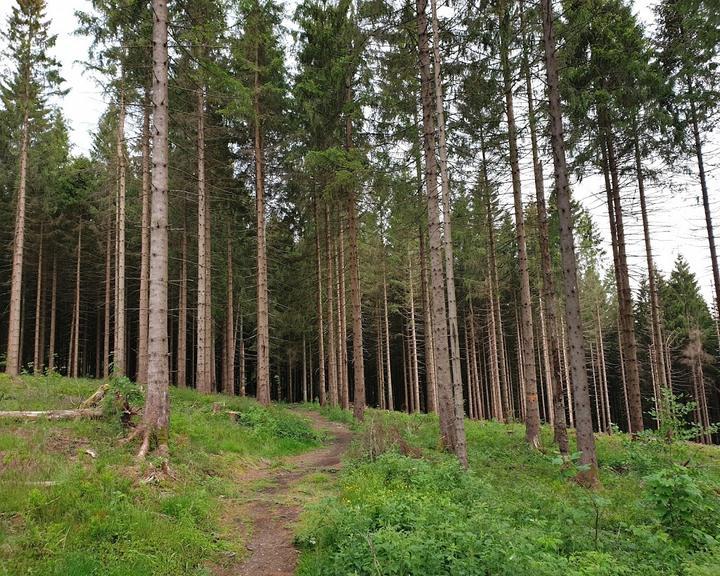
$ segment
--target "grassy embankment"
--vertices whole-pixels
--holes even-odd
[[[349,574],[356,575],[476,576],[485,575],[528,576],[654,576],[659,575],[720,576],[720,448],[667,440],[650,433],[633,442],[624,434],[597,437],[602,487],[594,493],[571,481],[574,466],[564,467],[553,452],[537,453],[525,447],[522,426],[483,422],[467,422],[470,470],[465,474],[451,457],[437,451],[438,425],[435,417],[422,415],[386,414],[371,411],[340,479],[338,493],[306,512],[296,540],[304,550],[299,574],[306,576]],[[550,429],[544,429],[544,446],[552,446]]]
[[[242,481],[243,472],[258,465],[274,465],[280,458],[318,446],[321,439],[303,419],[282,408],[263,409],[252,400],[219,396],[202,396],[190,390],[172,390],[170,478],[163,473],[160,463],[151,458],[140,465],[133,459],[137,445],[123,446],[120,441],[126,434],[109,398],[106,417],[100,420],[56,421],[0,421],[0,574],[56,576],[170,576],[211,574],[211,568],[245,554],[244,535],[236,523],[225,521],[224,516],[246,499],[247,491],[255,488]],[[22,377],[17,383],[0,374],[0,410],[33,410],[75,408],[98,387],[98,382],[51,377]],[[212,413],[214,404],[243,413],[239,424],[222,412]]]

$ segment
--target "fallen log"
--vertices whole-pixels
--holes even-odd
[[[57,410],[37,411],[0,411],[0,419],[27,420],[43,420],[41,419],[54,420],[85,419],[95,419],[103,417],[103,412],[101,408],[82,408],[78,409]]]
[[[82,402],[79,408],[89,408],[98,405],[102,401],[106,394],[109,389],[109,384],[105,383],[96,390],[92,395]]]

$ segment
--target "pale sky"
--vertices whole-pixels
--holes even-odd
[[[710,302],[712,298],[712,281],[703,210],[699,199],[700,192],[695,173],[695,164],[691,161],[687,166],[691,171],[687,174],[668,174],[660,177],[657,183],[649,184],[648,195],[653,246],[656,264],[662,272],[668,274],[678,253],[683,254],[698,277],[704,294]],[[63,100],[62,107],[71,129],[71,139],[75,152],[87,153],[91,146],[92,134],[106,105],[106,100],[101,88],[92,76],[85,71],[81,61],[86,59],[91,39],[73,35],[77,22],[74,14],[76,10],[90,10],[88,0],[48,0],[48,17],[52,20],[51,29],[58,37],[55,55],[62,63],[62,73],[70,92]],[[637,195],[634,183],[629,182],[623,191],[630,270],[635,282],[645,275],[645,262]],[[591,213],[604,238],[607,255],[606,264],[610,262],[611,254],[603,180],[598,176],[574,183],[574,194]],[[720,137],[716,133],[705,146],[706,166],[708,173],[713,217],[716,230],[720,219],[720,162],[717,155],[720,150]],[[636,10],[643,22],[650,23],[652,19],[651,7],[657,0],[635,0]],[[523,171],[524,191],[528,200],[532,192],[532,173],[526,161]],[[0,20],[3,29],[14,0],[0,0]],[[545,164],[546,178],[552,174],[552,164]],[[0,64],[0,72],[4,72],[5,66]]]

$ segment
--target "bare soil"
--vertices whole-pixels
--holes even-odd
[[[299,553],[294,546],[294,535],[293,528],[302,510],[302,497],[297,486],[308,476],[317,472],[334,473],[340,468],[342,456],[351,442],[352,434],[344,425],[330,421],[313,412],[302,413],[311,420],[315,430],[327,432],[332,437],[325,447],[285,460],[281,466],[271,467],[269,463],[262,467],[244,472],[237,480],[258,488],[248,494],[248,498],[243,503],[227,506],[223,520],[226,528],[239,531],[245,538],[248,554],[237,560],[212,569],[217,576],[292,576],[295,572]]]

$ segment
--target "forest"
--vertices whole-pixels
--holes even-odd
[[[88,53],[73,54],[102,94],[103,114],[89,130],[90,150],[78,152],[64,105],[78,96],[63,76],[62,51],[45,0],[9,0],[0,60],[0,323],[0,571],[5,574],[598,575],[720,575],[720,275],[715,236],[720,194],[720,8],[715,0],[272,0],[89,0],[73,3],[74,35],[88,39]],[[702,215],[702,225],[687,231],[670,206],[677,201]],[[658,233],[660,217],[674,222],[675,246]],[[670,250],[675,260],[670,270],[657,266]]]

